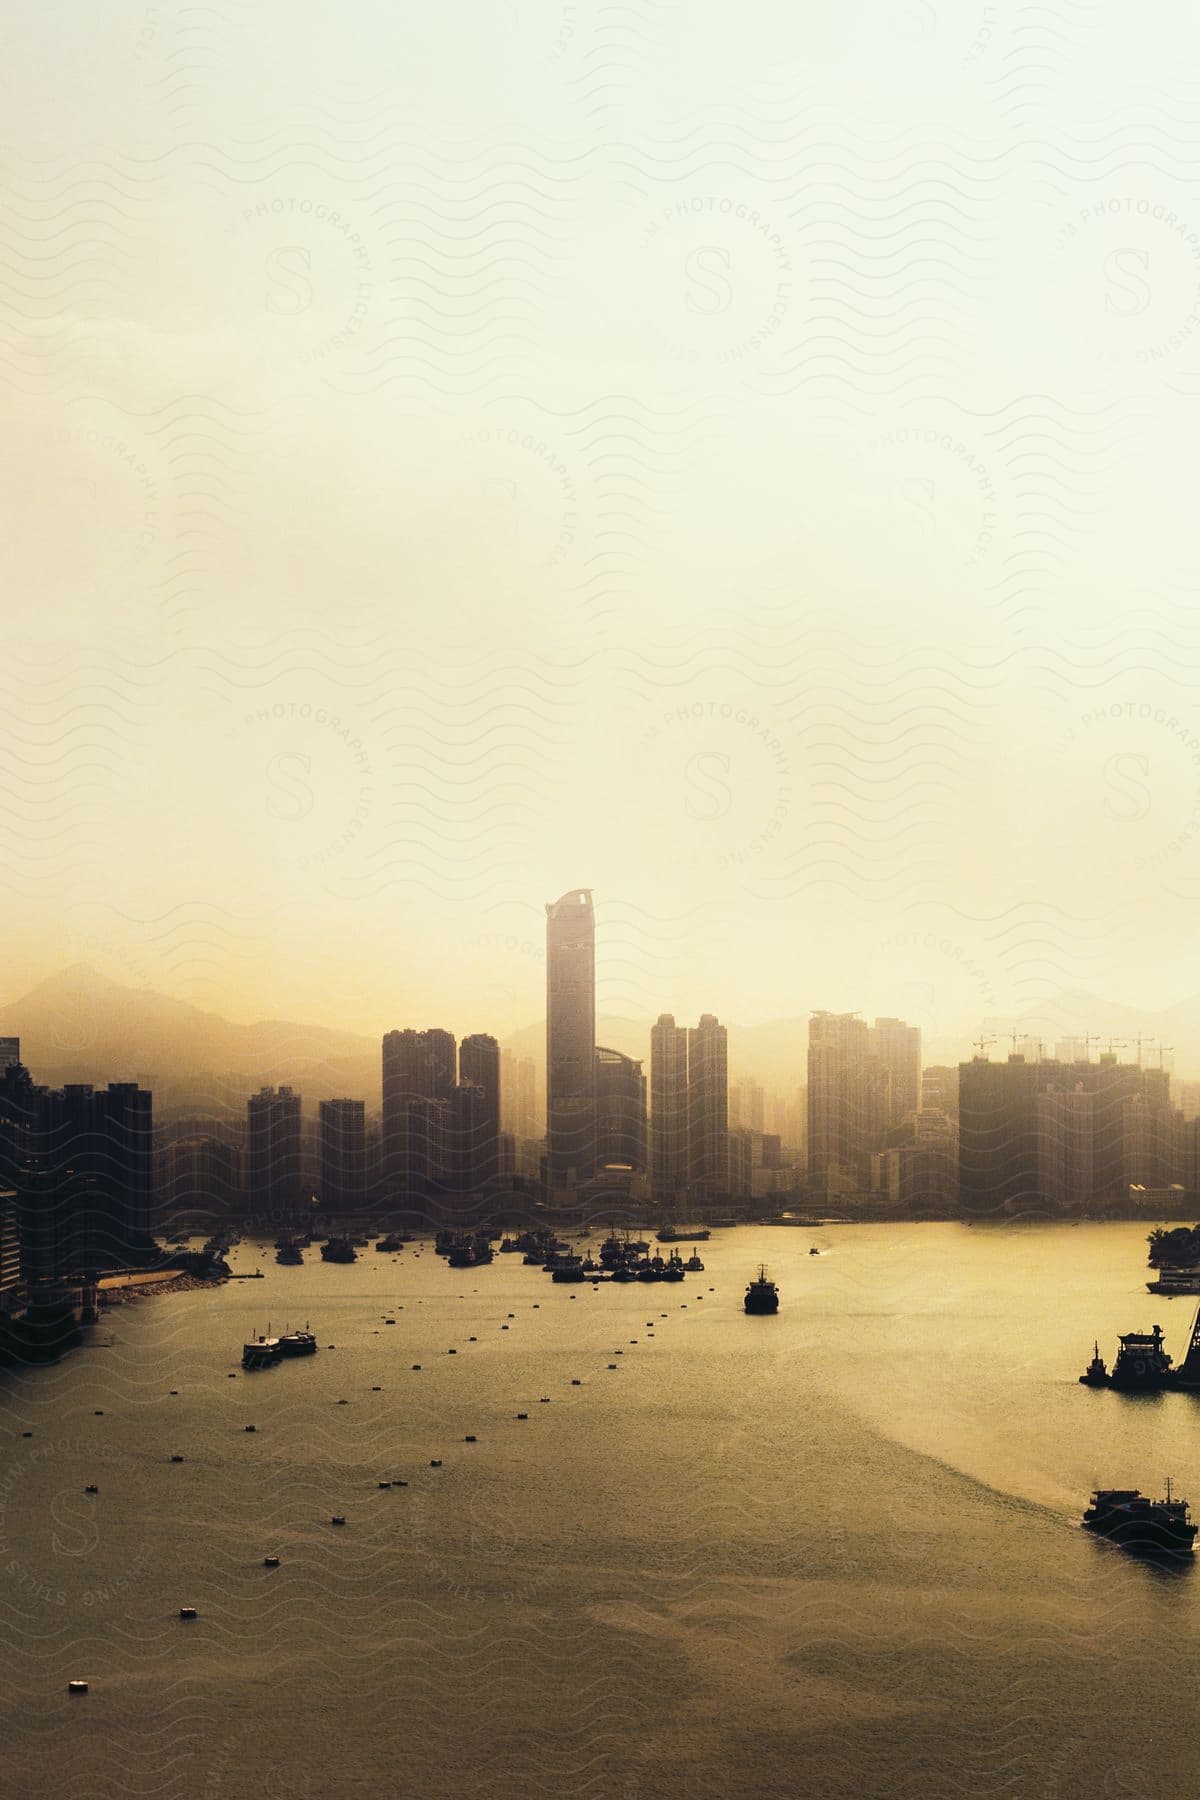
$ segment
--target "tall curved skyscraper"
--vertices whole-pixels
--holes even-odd
[[[550,1179],[556,1185],[588,1179],[595,1168],[595,984],[594,917],[591,890],[573,890],[547,906],[547,1162]]]

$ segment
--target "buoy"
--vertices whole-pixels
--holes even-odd
[[[264,1566],[271,1568],[279,1567],[280,1559],[278,1555],[266,1555],[263,1560]]]
[[[540,1310],[540,1303],[533,1303],[533,1310]]]
[[[452,1355],[456,1354],[456,1348],[450,1348],[447,1353]]]
[[[474,1443],[477,1441],[477,1437],[473,1434],[467,1434],[464,1439],[465,1442],[470,1443]]]
[[[442,1465],[442,1459],[431,1459],[430,1467],[435,1468],[440,1468]]]
[[[417,1364],[413,1364],[412,1367],[413,1371],[420,1371],[423,1365]]]
[[[608,1370],[615,1370],[618,1366],[617,1364],[613,1363],[608,1365]]]
[[[68,1692],[72,1694],[87,1694],[89,1685],[86,1680],[78,1679],[74,1679],[67,1681]]]
[[[337,1403],[339,1405],[343,1405],[348,1404],[348,1400],[344,1398],[340,1398]]]
[[[544,1396],[540,1398],[540,1403],[546,1404],[550,1403],[550,1397]]]
[[[104,1416],[104,1412],[103,1409],[98,1409],[94,1412],[94,1416]]]
[[[228,1379],[237,1379],[236,1373],[231,1373],[228,1375]]]
[[[31,1430],[27,1430],[22,1432],[22,1436],[25,1438],[30,1438],[34,1435]]]
[[[527,1420],[529,1416],[526,1412],[519,1412],[516,1416],[518,1420]]]
[[[502,1331],[507,1331],[510,1327],[506,1324],[501,1327]],[[30,1433],[26,1435],[31,1435]]]
[[[476,1342],[478,1337],[472,1335],[469,1339],[470,1342]]]
[[[333,1515],[331,1518],[331,1524],[335,1526],[344,1526],[346,1522],[345,1516],[341,1515]]]
[[[193,1606],[181,1606],[179,1610],[179,1615],[182,1620],[193,1620],[197,1618],[197,1609]]]
[[[390,1488],[391,1484],[389,1481],[381,1480],[377,1484],[379,1489],[386,1489]]]
[[[88,1494],[99,1494],[99,1489],[96,1484],[88,1484],[85,1488],[85,1492]]]
[[[243,1429],[248,1433],[254,1433],[257,1427],[253,1424],[247,1424]]]
[[[170,1395],[174,1397],[178,1397],[178,1390],[170,1390]]]
[[[171,1455],[170,1460],[173,1463],[178,1464],[184,1461],[182,1454],[175,1453]]]
[[[381,1392],[382,1388],[379,1386],[374,1386],[372,1389],[373,1392]]]
[[[515,1315],[510,1312],[507,1316],[508,1319],[511,1320],[515,1318]]]
[[[572,1384],[577,1386],[582,1384],[580,1378],[572,1378]]]

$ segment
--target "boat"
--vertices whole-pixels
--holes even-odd
[[[402,1240],[395,1234],[379,1237],[375,1245],[376,1251],[386,1253],[394,1253],[402,1250]]]
[[[1165,1552],[1192,1555],[1197,1526],[1190,1521],[1188,1501],[1171,1497],[1169,1478],[1166,1497],[1161,1500],[1148,1499],[1136,1489],[1096,1489],[1083,1517],[1084,1528],[1108,1537],[1122,1547],[1134,1551]]]
[[[321,1256],[324,1261],[343,1264],[351,1263],[357,1261],[357,1252],[349,1237],[335,1236],[329,1238],[321,1247]]]
[[[502,1240],[499,1246],[500,1252],[505,1254],[516,1252],[519,1246],[515,1239],[506,1236]]]
[[[576,1282],[584,1278],[584,1266],[582,1260],[578,1258],[565,1258],[552,1269],[552,1280],[557,1283],[565,1283]]]
[[[302,1265],[304,1260],[303,1253],[298,1241],[294,1239],[282,1240],[277,1247],[276,1256],[276,1262],[281,1265],[292,1266]]]
[[[1163,1295],[1186,1294],[1200,1294],[1200,1269],[1180,1268],[1163,1268],[1157,1279],[1146,1284],[1148,1292]]]
[[[310,1355],[317,1351],[318,1345],[314,1334],[307,1329],[302,1331],[286,1332],[278,1339],[281,1356],[286,1357]]]
[[[685,1269],[692,1272],[703,1272],[705,1266],[694,1248],[692,1254],[684,1265]]]
[[[1176,1372],[1172,1369],[1172,1357],[1163,1349],[1163,1329],[1156,1323],[1150,1333],[1136,1332],[1119,1335],[1118,1353],[1111,1372],[1106,1372],[1097,1347],[1093,1359],[1081,1380],[1084,1385],[1105,1386],[1127,1392],[1155,1392],[1173,1383]]]
[[[744,1298],[744,1309],[749,1314],[776,1314],[779,1307],[779,1296],[776,1284],[767,1278],[764,1265],[760,1265],[760,1275],[747,1286]]]
[[[275,1367],[283,1357],[279,1338],[261,1335],[243,1345],[242,1368],[250,1370]]]
[[[819,1256],[821,1251],[816,1247],[811,1247],[808,1253],[811,1256]]]
[[[665,1225],[656,1232],[657,1241],[661,1243],[672,1243],[680,1241],[708,1241],[711,1235],[709,1228]]]

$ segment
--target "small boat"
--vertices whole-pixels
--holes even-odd
[[[1090,1362],[1084,1374],[1078,1378],[1081,1384],[1096,1386],[1109,1386],[1108,1372],[1105,1363],[1099,1353],[1098,1341],[1094,1341],[1094,1356]]]
[[[353,1242],[346,1236],[335,1236],[328,1239],[321,1247],[321,1256],[324,1261],[345,1264],[352,1263],[357,1260],[357,1252]]]
[[[704,1265],[694,1248],[692,1254],[687,1260],[684,1266],[690,1272],[704,1272]]]
[[[816,1247],[811,1247],[809,1251],[809,1256],[819,1256],[821,1251]]]
[[[779,1306],[779,1296],[776,1284],[766,1277],[765,1266],[760,1265],[760,1276],[748,1284],[744,1298],[744,1309],[746,1313],[763,1315],[777,1313]]]
[[[393,1234],[378,1239],[375,1245],[376,1252],[392,1253],[400,1251],[402,1247],[402,1240],[397,1236]]]

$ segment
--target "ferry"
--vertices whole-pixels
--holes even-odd
[[[1172,1499],[1168,1478],[1166,1498],[1152,1501],[1135,1489],[1096,1489],[1081,1521],[1085,1528],[1108,1537],[1124,1548],[1135,1551],[1166,1552],[1185,1555],[1192,1555],[1198,1526],[1190,1520],[1187,1500]]]
[[[280,1353],[283,1357],[302,1356],[314,1354],[319,1348],[314,1334],[306,1328],[302,1331],[286,1332],[278,1339]]]
[[[273,1367],[279,1363],[283,1354],[280,1339],[261,1335],[256,1339],[249,1341],[243,1345],[242,1365],[245,1370],[254,1370]]]
[[[1179,1294],[1200,1295],[1200,1269],[1188,1268],[1163,1268],[1157,1279],[1146,1284],[1147,1291],[1164,1296]]]
[[[765,1266],[760,1265],[760,1276],[748,1284],[744,1298],[744,1308],[747,1314],[776,1314],[779,1307],[779,1296],[776,1284],[766,1277]]]

